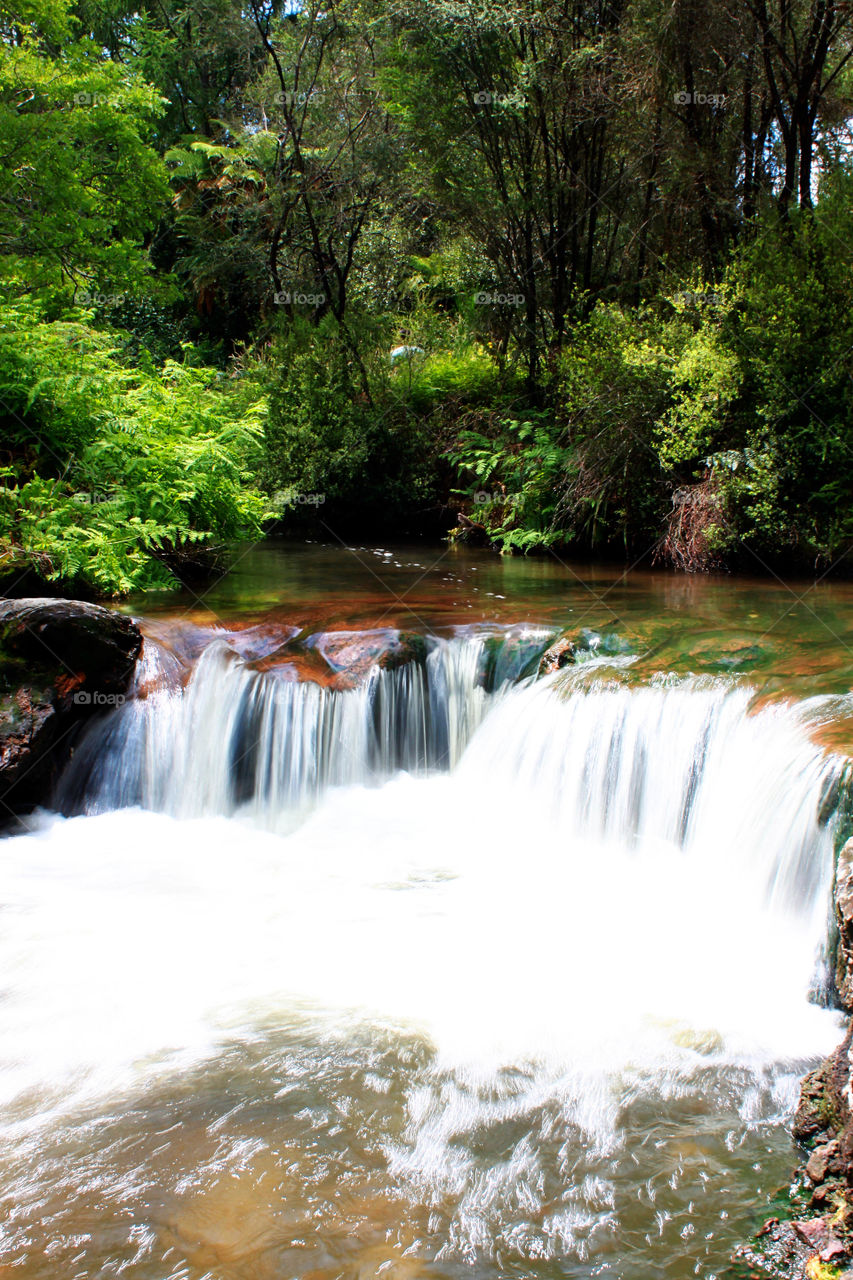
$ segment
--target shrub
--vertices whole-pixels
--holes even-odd
[[[167,567],[231,539],[258,533],[266,504],[245,475],[259,460],[264,406],[251,384],[229,380],[216,371],[167,360],[161,371],[129,370],[120,363],[107,335],[92,330],[84,321],[44,323],[31,309],[7,310],[0,328],[0,393],[11,408],[10,449],[0,490],[0,541],[30,559],[36,571],[52,580],[78,580],[110,595],[174,581]]]

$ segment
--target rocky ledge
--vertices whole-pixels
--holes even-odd
[[[804,1078],[792,1134],[804,1146],[804,1161],[795,1181],[799,1209],[787,1220],[774,1218],[767,1222],[754,1240],[736,1254],[737,1276],[771,1276],[781,1280],[853,1280],[853,1022],[842,1043],[830,1057]],[[835,934],[833,976],[836,1001],[848,1014],[853,1013],[853,839],[848,840],[838,855],[834,891]]]
[[[98,605],[62,599],[28,599],[0,600],[0,826],[46,801],[56,776],[71,754],[80,724],[94,713],[118,704],[127,689],[142,643],[141,633],[130,619]]]

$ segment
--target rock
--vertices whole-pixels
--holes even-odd
[[[141,647],[141,635],[134,623],[127,617],[98,605],[62,599],[38,598],[34,599],[0,600],[0,648],[4,656],[24,658],[33,663],[50,667],[58,665],[73,674],[83,668],[97,672],[104,680],[125,687],[128,665],[132,668]]]
[[[551,674],[574,661],[577,651],[577,647],[575,641],[564,635],[550,646],[542,655],[539,666],[539,677]]]
[[[832,1158],[838,1154],[840,1144],[836,1141],[832,1142],[818,1147],[812,1153],[806,1165],[806,1172],[809,1178],[816,1184],[824,1183]]]
[[[487,692],[492,692],[539,673],[543,645],[551,639],[551,632],[525,623],[504,626],[494,629],[479,624],[458,626],[453,629],[457,637],[479,637],[483,643],[483,652],[479,664],[478,678]]]
[[[825,1176],[827,1163],[827,1159],[825,1155],[826,1147],[821,1147],[812,1153],[806,1165],[806,1172],[808,1176],[814,1184],[818,1184],[822,1182]]]
[[[736,1265],[735,1275],[770,1276],[801,1280],[809,1274],[807,1270],[809,1259],[818,1257],[813,1247],[805,1241],[789,1222],[782,1222],[772,1219],[752,1242],[737,1249],[733,1259]]]
[[[793,1136],[801,1142],[811,1142],[823,1134],[830,1140],[839,1135],[849,1118],[847,1095],[850,1070],[849,1055],[851,1035],[850,1031],[841,1046],[816,1069],[808,1074],[802,1082],[800,1098],[793,1126]]]
[[[835,981],[840,1003],[847,1011],[853,1011],[853,837],[843,846],[838,856],[835,881],[834,906],[838,935],[835,963]]]
[[[285,652],[288,646],[299,633],[299,627],[262,623],[228,631],[223,637],[231,648],[247,662],[264,661]]]
[[[490,534],[484,525],[473,521],[464,512],[458,512],[457,516],[458,526],[451,532],[451,536],[457,543],[477,547],[488,547],[492,545]]]
[[[366,680],[374,669],[391,670],[407,664],[425,662],[428,647],[424,637],[418,634],[401,632],[393,628],[375,628],[358,631],[333,631],[312,633],[303,639],[294,639],[292,635],[282,634],[280,643],[271,653],[257,657],[248,663],[252,669],[281,679],[312,682],[333,690],[344,691],[355,688]],[[227,638],[229,644],[236,649],[232,633]]]
[[[98,711],[108,710],[122,701],[143,643],[140,631],[129,618],[97,605],[61,599],[38,598],[0,601],[0,823],[47,802],[55,777],[70,756],[79,724]]]
[[[361,631],[321,632],[308,637],[304,643],[306,650],[317,652],[334,675],[332,686],[343,689],[355,687],[365,679],[375,667],[390,670],[406,664],[426,660],[426,640],[419,635],[400,632],[393,628],[377,628]]]
[[[550,646],[542,656],[539,669],[540,676],[549,674],[573,662],[581,662],[590,658],[626,656],[636,651],[631,641],[613,632],[600,633],[587,628],[582,628],[571,636],[565,635],[561,637]]]
[[[793,1225],[794,1229],[801,1238],[814,1249],[821,1249],[828,1245],[830,1238],[829,1228],[823,1218],[818,1218],[802,1221],[795,1221]]]
[[[814,1186],[810,1203],[820,1216],[800,1219],[788,1225],[794,1238],[807,1245],[811,1251],[804,1263],[800,1258],[796,1267],[779,1268],[779,1274],[811,1280],[824,1280],[837,1275],[838,1262],[849,1258],[853,1247],[853,1094],[851,1090],[851,1050],[853,1031],[851,1027],[839,1048],[803,1080],[793,1131],[795,1137],[813,1147],[805,1167],[805,1173]]]

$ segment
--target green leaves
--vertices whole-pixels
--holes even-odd
[[[226,380],[215,370],[167,361],[161,373],[131,371],[119,363],[106,338],[81,323],[45,322],[31,309],[18,308],[0,330],[0,390],[16,404],[13,428],[23,460],[6,470],[0,494],[0,539],[34,558],[48,558],[51,579],[80,579],[109,595],[167,583],[171,577],[152,554],[165,551],[177,559],[189,545],[213,545],[240,537],[258,535],[266,503],[245,477],[259,467],[265,406],[255,387],[238,379]],[[33,447],[40,456],[36,471],[24,460]]]
[[[96,282],[101,288],[141,280],[146,272],[138,241],[155,223],[167,195],[165,168],[148,143],[152,123],[163,106],[159,96],[133,69],[104,59],[104,51],[91,37],[74,37],[69,23],[61,19],[61,6],[32,6],[32,21],[44,20],[51,35],[47,43],[38,24],[24,28],[19,42],[0,41],[0,281],[9,297],[25,291],[57,296]]]

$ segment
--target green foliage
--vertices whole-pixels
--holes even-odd
[[[466,495],[473,499],[477,520],[485,525],[502,550],[531,550],[560,540],[553,527],[557,499],[556,488],[569,464],[569,451],[557,442],[558,434],[549,415],[531,412],[526,415],[500,418],[490,424],[490,431],[467,429],[461,430],[451,456],[462,473],[474,477]]]
[[[837,175],[813,214],[799,214],[785,227],[772,223],[737,257],[731,273],[736,297],[725,331],[729,348],[741,363],[744,390],[730,444],[743,450],[744,464],[726,478],[731,501],[738,508],[741,531],[765,548],[783,547],[801,556],[828,562],[853,538],[853,390],[849,374],[849,354],[853,344],[853,221],[850,200],[850,180]]]
[[[402,359],[394,372],[396,382],[410,398],[413,408],[417,411],[427,411],[448,400],[467,405],[492,405],[504,398],[507,392],[506,379],[502,379],[494,362],[487,353],[470,343],[459,351],[437,351],[420,359],[416,357],[410,362]]]
[[[0,39],[0,281],[12,297],[23,290],[70,296],[75,289],[140,282],[147,268],[139,247],[142,238],[153,226],[167,192],[165,168],[146,140],[163,102],[134,68],[104,59],[102,48],[89,36],[75,34],[67,3],[26,5],[14,39]],[[0,25],[22,16],[0,6]]]
[[[655,555],[688,569],[751,553],[829,565],[853,540],[853,211],[853,169],[845,139],[853,84],[848,57],[853,11],[837,6],[825,33],[813,5],[763,9],[711,0],[702,24],[680,10],[662,26],[655,0],[566,10],[557,0],[408,0],[392,14],[377,0],[309,0],[286,7],[217,0],[0,0],[0,357],[4,535],[11,556],[110,591],[163,581],[184,555],[257,529],[265,507],[255,487],[260,475],[287,521],[319,516],[333,528],[408,532],[430,511],[445,530],[453,501],[505,551],[567,545]],[[391,364],[396,345],[422,349]]]
[[[104,593],[121,593],[171,580],[163,563],[175,564],[194,547],[207,547],[258,531],[266,506],[245,475],[258,467],[264,406],[250,383],[226,383],[221,372],[167,360],[160,372],[129,369],[118,361],[106,335],[93,331],[83,322],[44,322],[28,307],[6,312],[0,335],[0,394],[8,405],[12,461],[4,469],[0,495],[0,540],[26,554],[52,580],[79,580]]]
[[[366,372],[372,395],[368,400],[351,348],[332,316],[315,326],[305,323],[291,326],[275,345],[271,366],[270,412],[266,432],[266,483],[278,495],[283,508],[320,517],[334,528],[350,528],[353,522],[376,529],[389,529],[415,512],[423,512],[435,499],[435,465],[423,420],[409,412],[405,390],[388,365],[387,347],[373,335],[365,350]]]
[[[502,524],[486,506],[486,521],[499,544],[526,548],[555,540],[592,545],[620,542],[639,554],[662,539],[658,553],[686,567],[705,567],[725,554],[733,561],[784,555],[807,564],[830,564],[853,540],[853,392],[849,372],[853,335],[853,220],[848,179],[837,174],[814,212],[792,215],[784,224],[773,214],[732,258],[723,280],[715,286],[695,276],[653,308],[598,307],[562,353],[550,393],[553,414],[533,445],[505,423],[482,438],[461,434],[454,456],[473,494],[482,481],[521,495]]]
[[[646,309],[629,314],[614,306],[598,307],[563,359],[556,391],[572,460],[561,485],[556,515],[556,527],[583,535],[591,545],[619,541],[631,551],[645,549],[656,528],[665,488],[661,458],[655,443],[655,427],[671,405],[674,359],[685,337],[680,325],[667,325]]]
[[[655,442],[656,425],[671,406],[675,344],[685,340],[680,326],[664,325],[649,312],[625,313],[615,306],[596,309],[588,323],[576,330],[572,347],[565,352],[556,370],[550,412],[503,420],[489,438],[463,433],[453,456],[460,467],[476,477],[469,494],[486,483],[496,485],[500,493],[514,495],[496,532],[502,546],[527,550],[536,546],[583,541],[592,546],[620,541],[629,546],[653,533],[666,497],[662,464]]]
[[[686,325],[670,324],[667,333],[674,358],[670,372],[672,404],[662,417],[654,434],[654,443],[664,466],[674,468],[688,464],[696,466],[702,456],[715,452],[732,405],[740,393],[743,375],[738,354],[726,345],[721,322],[731,309],[732,301],[731,291],[720,286],[712,291],[703,291],[701,286],[692,291],[683,291],[670,299],[676,314]],[[694,327],[690,332],[691,314]]]

